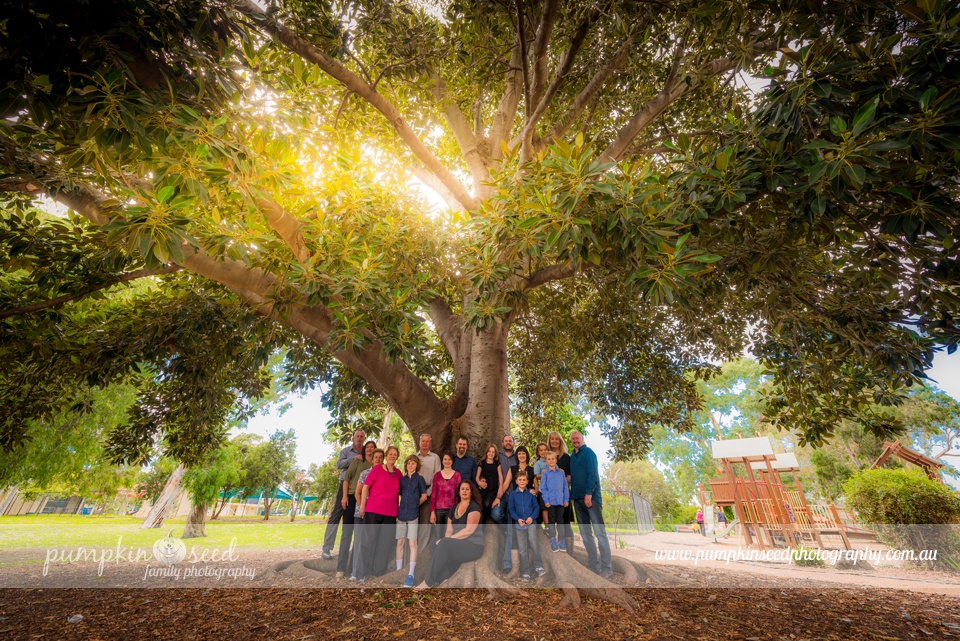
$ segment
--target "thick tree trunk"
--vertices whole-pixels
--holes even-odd
[[[181,538],[188,538],[205,537],[205,525],[207,505],[193,505],[188,515],[184,531]]]
[[[465,413],[454,422],[453,430],[448,434],[446,439],[441,439],[442,448],[434,448],[438,451],[450,449],[453,444],[453,439],[462,435],[467,437],[472,455],[479,458],[489,443],[500,446],[502,437],[510,431],[510,414],[508,390],[506,341],[510,325],[497,324],[491,330],[480,333],[473,338],[471,346],[469,399]]]
[[[157,528],[161,527],[166,516],[173,507],[178,494],[179,485],[186,471],[185,465],[181,464],[174,471],[169,478],[163,490],[140,527],[144,529]]]

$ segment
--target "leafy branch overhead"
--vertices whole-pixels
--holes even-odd
[[[2,2],[6,45],[0,55],[0,283],[0,358],[21,364],[0,376],[0,443],[9,450],[25,440],[24,420],[45,417],[69,399],[70,388],[141,380],[140,402],[110,440],[115,457],[134,461],[163,438],[170,453],[196,461],[221,442],[229,407],[267,392],[278,358],[283,383],[296,389],[337,382],[325,397],[339,430],[390,407],[416,435],[430,433],[440,447],[461,433],[479,446],[509,429],[511,406],[526,421],[549,423],[550,409],[574,400],[602,416],[619,456],[634,456],[649,446],[653,427],[689,429],[699,404],[695,381],[711,376],[713,363],[752,350],[771,374],[769,418],[816,445],[843,419],[866,421],[879,436],[890,430],[869,408],[901,402],[905,388],[922,379],[936,348],[957,345],[957,169],[960,127],[957,93],[958,12],[954,3],[849,3],[685,1],[665,4],[625,0],[448,2],[178,0],[162,4],[104,0],[68,7],[54,1]]]

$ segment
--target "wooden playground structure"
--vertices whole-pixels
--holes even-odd
[[[710,491],[701,488],[700,496],[702,504],[733,508],[740,531],[746,545],[756,544],[762,551],[768,547],[811,545],[825,549],[824,536],[834,536],[845,549],[851,549],[849,534],[870,534],[858,526],[849,515],[842,515],[835,505],[809,505],[798,477],[799,465],[795,455],[790,453],[774,454],[769,437],[750,438],[712,441],[712,452],[723,475],[709,481]],[[793,473],[794,485],[785,484],[781,477],[782,473]],[[743,475],[737,475],[737,466],[742,466]]]
[[[943,462],[932,458],[905,446],[899,440],[892,442],[884,442],[884,448],[876,462],[872,465],[871,469],[878,469],[888,460],[890,456],[895,456],[902,460],[917,466],[931,479],[940,483],[944,483],[941,472],[945,465]]]

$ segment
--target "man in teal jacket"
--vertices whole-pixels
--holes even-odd
[[[573,502],[579,529],[588,557],[589,569],[605,578],[613,577],[611,551],[602,515],[601,492],[598,460],[595,453],[584,444],[582,433],[575,431],[569,436],[574,449],[571,455],[571,481],[570,498]]]

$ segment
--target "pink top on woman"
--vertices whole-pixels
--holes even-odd
[[[400,489],[400,479],[403,475],[396,467],[392,475],[381,465],[375,465],[372,469],[364,482],[370,489],[364,511],[388,517],[396,517],[398,513]]]
[[[450,509],[458,502],[457,492],[461,479],[459,472],[454,472],[453,476],[448,480],[443,478],[442,472],[438,471],[434,476],[430,501],[431,511],[438,509]]]

